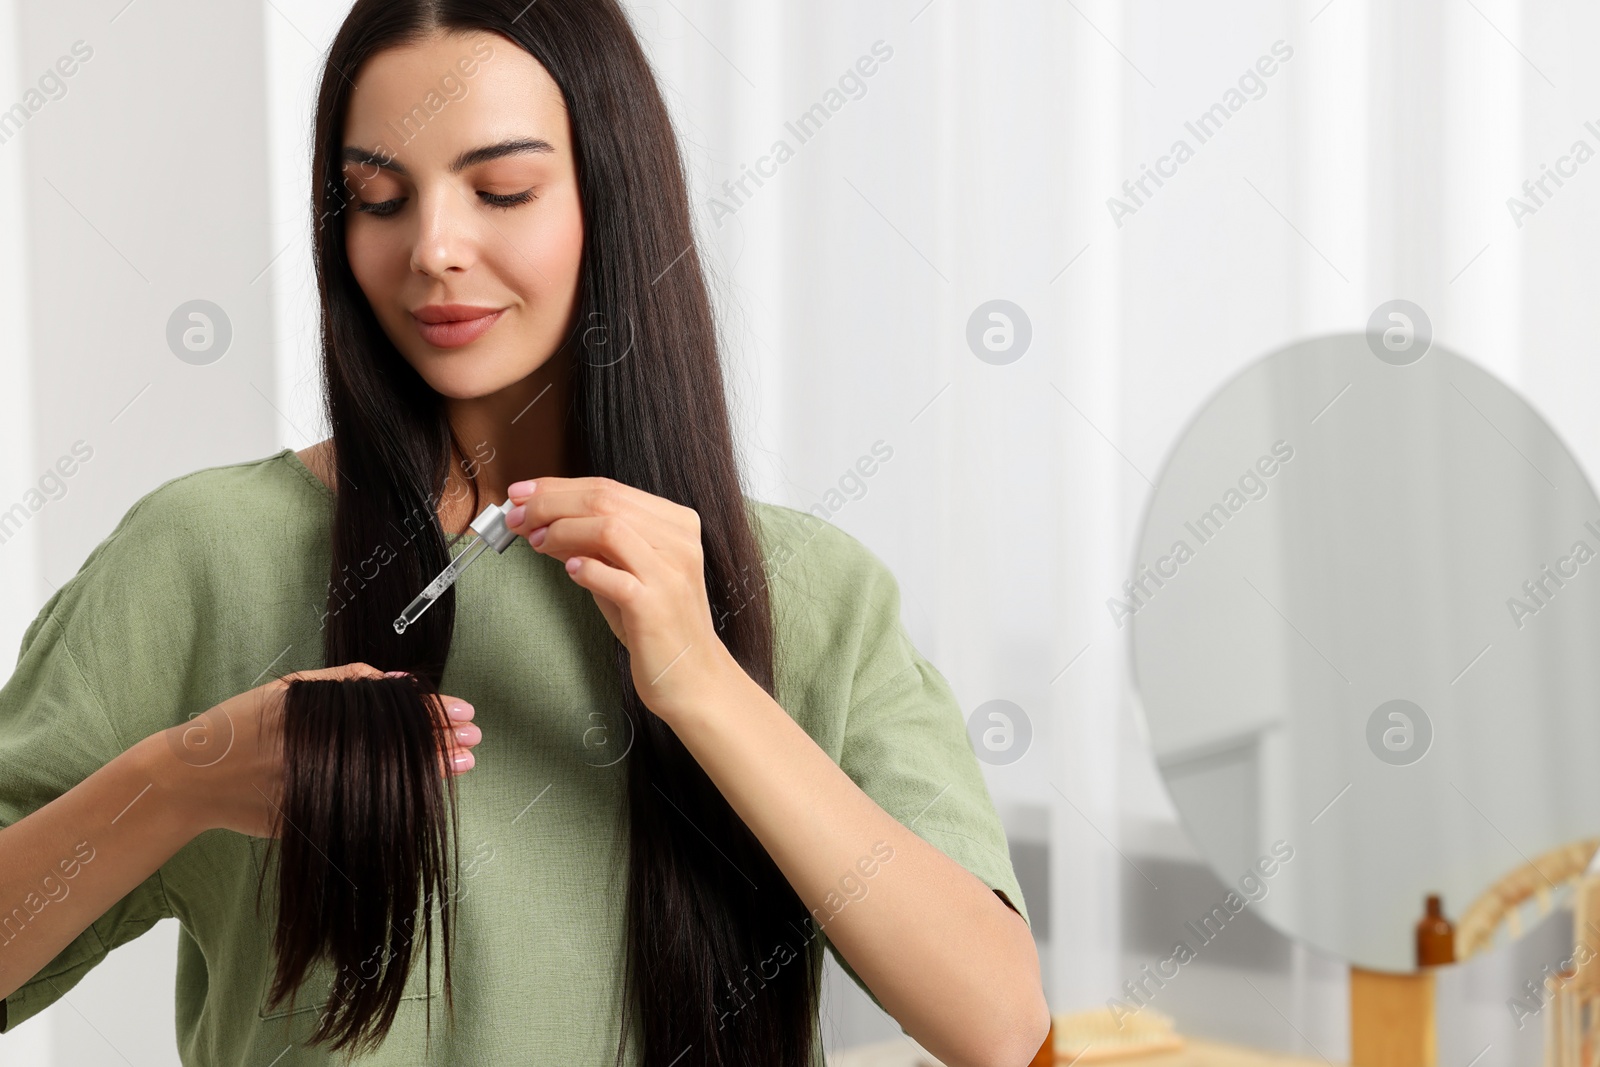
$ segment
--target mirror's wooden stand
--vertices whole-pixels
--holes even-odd
[[[1351,1067],[1437,1067],[1434,973],[1430,970],[1409,974],[1372,971],[1352,966],[1350,974]]]

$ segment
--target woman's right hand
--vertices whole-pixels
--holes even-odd
[[[271,837],[281,803],[285,777],[283,757],[282,713],[287,683],[292,680],[383,678],[384,673],[363,662],[336,667],[294,672],[237,695],[194,718],[161,731],[160,735],[171,753],[172,781],[177,797],[199,830],[224,828],[258,837]],[[440,693],[451,726],[447,761],[440,773],[459,774],[471,769],[476,761],[471,749],[481,740],[481,730],[470,721],[474,710],[466,701]]]

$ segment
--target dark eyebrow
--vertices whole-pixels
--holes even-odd
[[[536,138],[517,138],[468,150],[460,154],[449,166],[451,173],[459,173],[469,167],[508,155],[524,153],[553,153],[556,149],[547,141]],[[369,164],[403,176],[409,176],[409,172],[405,166],[388,154],[382,154],[355,146],[346,146],[342,152],[342,161]]]

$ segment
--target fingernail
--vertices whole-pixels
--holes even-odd
[[[542,526],[529,533],[528,539],[531,546],[538,547],[546,540],[548,526]]]
[[[463,744],[471,744],[480,739],[475,733],[475,728],[471,726],[462,726],[456,728],[453,732],[457,741]]]
[[[453,755],[452,762],[455,767],[462,770],[470,769],[474,764],[474,755],[470,752],[463,752]]]
[[[471,705],[460,704],[450,706],[447,710],[448,717],[454,721],[464,721],[470,719],[474,713]]]
[[[387,678],[408,676],[410,672],[400,671],[388,671],[383,673],[383,677],[389,677]]]
[[[525,505],[519,504],[512,509],[507,515],[506,520],[507,525],[511,527],[519,526],[522,522],[525,516]]]
[[[512,497],[533,495],[538,481],[534,480],[525,480],[511,484],[508,488],[508,496]]]

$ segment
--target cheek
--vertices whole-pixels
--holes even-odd
[[[395,239],[376,227],[355,223],[346,226],[346,252],[352,273],[364,293],[371,299],[388,288],[388,280],[396,271],[396,262],[403,269],[407,261],[406,250],[395,247]]]
[[[561,194],[559,200],[542,202],[539,210],[530,214],[515,236],[517,253],[502,258],[502,268],[517,279],[517,286],[523,293],[537,296],[545,300],[564,300],[576,292],[584,238],[581,208],[575,194]]]

